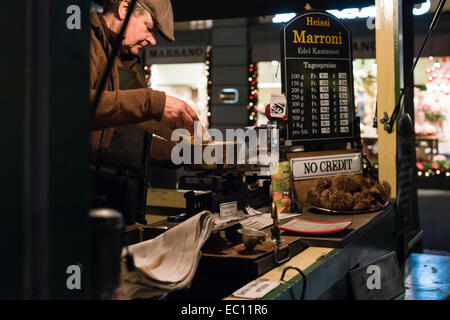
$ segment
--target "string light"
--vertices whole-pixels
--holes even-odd
[[[149,87],[151,87],[151,66],[145,65],[144,68],[144,73],[148,88]]]
[[[420,161],[416,163],[417,170],[417,175],[420,177],[424,176],[424,178],[439,179],[445,179],[450,176],[450,162],[446,162],[449,160],[444,160],[446,161],[441,163],[437,162],[423,162],[425,163],[420,162]]]
[[[250,63],[248,69],[248,77],[249,85],[248,100],[249,102],[247,106],[248,114],[248,125],[255,125],[257,121],[257,115],[256,108],[258,96],[257,83],[258,72],[256,64]]]
[[[207,46],[206,51],[206,59],[205,63],[206,65],[205,69],[205,73],[207,77],[207,98],[206,96],[207,104],[207,113],[208,123],[211,124],[211,109],[212,101],[211,97],[212,89],[212,68],[210,68],[211,64],[211,46]]]

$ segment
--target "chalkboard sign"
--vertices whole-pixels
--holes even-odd
[[[414,212],[414,194],[416,191],[414,188],[414,173],[413,169],[415,165],[415,135],[411,117],[408,113],[403,113],[400,117],[397,127],[397,176],[396,215],[396,227],[398,234],[407,231],[411,226],[411,220]]]
[[[282,72],[282,87],[287,99],[288,116],[287,123],[287,143],[297,142],[332,141],[340,142],[353,140],[354,134],[354,120],[355,116],[352,65],[351,34],[344,24],[333,16],[323,11],[308,11],[297,16],[287,23],[281,30]]]

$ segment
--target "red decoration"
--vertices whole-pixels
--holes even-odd
[[[258,84],[257,77],[258,75],[257,70],[257,66],[253,64],[249,64],[248,70],[249,70],[248,76],[249,86],[250,87],[249,94],[249,103],[247,107],[249,111],[252,110],[254,111],[249,115],[249,124],[255,124],[257,120],[257,114],[258,92],[256,88],[257,82]]]
[[[417,162],[416,165],[419,170],[422,171],[424,170],[424,166],[419,162]]]
[[[285,115],[281,118],[285,121],[289,120],[288,119],[288,116],[286,115]]]
[[[268,120],[271,120],[272,118],[270,114],[270,104],[267,104],[265,108],[265,114]]]
[[[439,165],[437,163],[433,163],[432,166],[433,169],[438,170],[440,169]]]

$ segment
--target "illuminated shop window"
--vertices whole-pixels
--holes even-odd
[[[209,67],[204,63],[184,63],[180,64],[153,64],[151,67],[151,73],[149,86],[153,89],[163,91],[167,94],[181,99],[187,102],[197,113],[201,121],[207,125],[209,116],[209,102],[210,98],[208,94],[208,83]]]

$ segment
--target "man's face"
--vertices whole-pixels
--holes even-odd
[[[127,27],[124,36],[124,40],[122,41],[122,45],[127,52],[137,55],[139,50],[149,44],[154,45],[156,44],[156,26],[149,12],[145,11],[144,15],[136,16],[133,13],[131,16]]]

